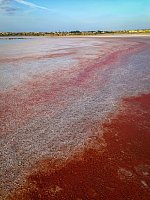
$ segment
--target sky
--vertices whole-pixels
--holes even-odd
[[[19,32],[26,31],[33,31],[37,32],[46,31],[50,32],[53,31],[65,31],[78,30],[82,31],[95,30],[114,30],[137,29],[150,29],[150,0],[0,0],[0,32],[5,31]]]

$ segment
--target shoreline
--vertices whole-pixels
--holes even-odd
[[[27,39],[42,38],[102,38],[109,37],[113,38],[118,37],[116,38],[121,37],[121,38],[126,37],[124,38],[128,37],[126,38],[131,37],[150,37],[150,34],[104,34],[102,35],[74,35],[58,36],[0,36],[0,40],[6,40],[21,39]]]

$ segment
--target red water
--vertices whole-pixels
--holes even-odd
[[[26,184],[12,196],[12,199],[25,200],[51,200],[49,199],[58,200],[125,200],[129,199],[136,200],[148,200],[150,197],[150,124],[150,94],[146,94],[141,96],[124,99],[119,111],[117,112],[115,117],[103,124],[104,133],[103,138],[98,138],[94,142],[101,147],[97,149],[88,147],[74,158],[66,162],[66,164],[57,168],[53,173],[50,169],[54,168],[54,160],[43,160],[40,164],[42,167],[33,172],[30,173],[27,178]]]

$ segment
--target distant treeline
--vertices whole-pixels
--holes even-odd
[[[62,32],[0,32],[0,36],[75,36],[82,35],[80,36],[89,35],[93,35],[110,34],[128,34],[145,33],[150,33],[150,29],[143,29],[139,30],[128,30],[112,31],[99,31],[101,30],[95,31],[80,31],[76,30],[78,31]]]

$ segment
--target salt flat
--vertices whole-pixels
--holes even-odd
[[[83,151],[90,143],[90,148],[96,149],[96,145],[108,146],[104,141],[100,144],[94,143],[96,137],[103,138],[104,131],[102,124],[107,120],[111,120],[111,117],[117,113],[120,107],[122,99],[129,97],[139,96],[143,94],[148,95],[150,91],[149,77],[150,73],[150,37],[143,37],[99,38],[35,38],[29,40],[25,40],[20,42],[15,41],[0,44],[0,87],[1,97],[0,101],[1,109],[1,163],[2,185],[2,197],[6,197],[10,193],[24,183],[26,179],[26,175],[36,168],[36,164],[42,160],[51,158],[60,159],[62,164],[79,152]],[[97,131],[97,123],[100,125]]]

